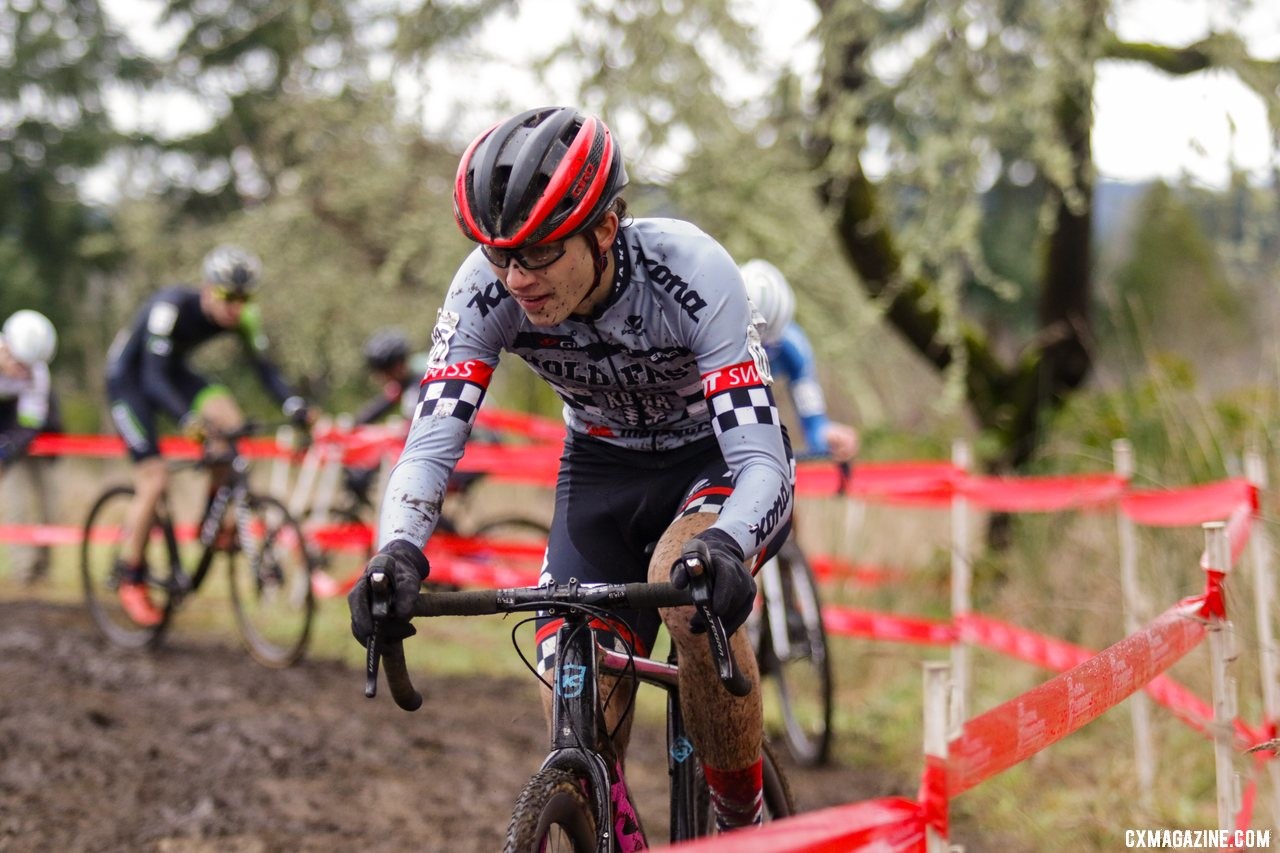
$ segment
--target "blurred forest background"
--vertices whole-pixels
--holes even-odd
[[[217,242],[240,242],[263,256],[265,326],[286,369],[326,411],[349,411],[371,392],[358,349],[373,328],[399,323],[425,347],[439,301],[468,245],[452,222],[450,195],[459,150],[483,122],[527,105],[516,86],[483,86],[470,69],[516,52],[534,73],[571,81],[579,106],[606,116],[629,157],[632,213],[689,218],[722,241],[739,260],[762,256],[784,269],[799,294],[799,317],[819,349],[833,415],[860,425],[869,458],[944,457],[954,436],[973,438],[982,464],[994,470],[1096,470],[1109,464],[1109,441],[1124,435],[1143,442],[1139,468],[1156,463],[1183,482],[1220,476],[1246,443],[1273,450],[1278,437],[1280,180],[1238,174],[1225,189],[1176,184],[1124,185],[1096,181],[1091,148],[1094,79],[1101,62],[1143,63],[1167,74],[1232,73],[1266,100],[1272,127],[1280,130],[1280,71],[1274,57],[1249,56],[1240,33],[1223,30],[1193,44],[1135,44],[1117,38],[1110,0],[815,0],[817,73],[807,77],[759,60],[761,39],[731,0],[569,0],[559,43],[486,43],[485,21],[515,5],[501,0],[169,0],[161,22],[172,49],[146,52],[113,27],[98,0],[9,0],[0,11],[0,315],[31,306],[49,314],[62,335],[55,373],[69,430],[103,430],[102,359],[112,337],[151,289],[196,278],[201,255]],[[129,127],[110,106],[131,101],[206,116],[198,130],[168,133]],[[491,401],[554,414],[557,405],[519,365],[505,368]],[[249,408],[267,409],[251,378],[228,377]],[[764,97],[742,98],[732,80],[765,73]],[[229,347],[201,359],[210,370],[238,371]],[[452,96],[454,115],[427,115],[441,92]],[[112,192],[91,193],[108,175]]]

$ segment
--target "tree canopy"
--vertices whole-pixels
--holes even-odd
[[[609,118],[630,162],[634,212],[689,217],[715,235],[741,260],[760,255],[780,265],[800,291],[801,316],[830,364],[868,366],[829,372],[829,395],[838,414],[889,425],[903,416],[900,388],[936,371],[938,417],[967,413],[983,432],[985,454],[995,467],[1018,467],[1032,458],[1054,411],[1089,379],[1097,356],[1098,250],[1094,244],[1093,89],[1100,61],[1144,63],[1169,75],[1214,68],[1236,75],[1263,97],[1278,128],[1277,63],[1248,54],[1240,33],[1221,32],[1182,46],[1125,42],[1116,34],[1110,0],[916,0],[871,4],[855,0],[814,0],[813,69],[764,53],[747,9],[727,0],[566,0],[557,39],[495,43],[491,19],[517,8],[498,0],[279,3],[262,0],[172,0],[163,7],[174,47],[168,55],[143,57],[112,29],[95,1],[22,0],[0,11],[0,36],[8,45],[0,86],[0,106],[21,119],[0,140],[0,201],[7,307],[45,306],[60,323],[78,323],[87,349],[100,348],[146,290],[192,276],[201,253],[217,241],[239,239],[264,256],[269,274],[264,308],[289,365],[340,406],[360,389],[359,340],[376,326],[398,321],[425,336],[440,296],[467,245],[452,226],[449,199],[459,140],[447,129],[452,118],[512,106],[517,92],[473,86],[476,70],[501,53],[540,74],[547,88]],[[176,136],[156,127],[118,132],[106,107],[107,90],[146,87],[184,94],[207,114],[200,131]],[[107,161],[128,178],[125,195],[107,210],[93,210],[74,190],[79,175]]]

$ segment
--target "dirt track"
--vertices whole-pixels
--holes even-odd
[[[232,644],[221,646],[176,635],[157,653],[126,653],[100,641],[81,609],[30,601],[0,603],[0,851],[186,851],[499,850],[512,802],[544,751],[543,725],[529,682],[488,678],[434,680],[425,707],[411,717],[384,699],[372,703],[362,698],[362,674],[334,663],[308,662],[284,672],[263,670]],[[890,793],[850,768],[789,771],[798,802],[806,809]],[[664,805],[665,765],[659,766],[662,736],[657,726],[638,726],[628,772],[653,835]]]

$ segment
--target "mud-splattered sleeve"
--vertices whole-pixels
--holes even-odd
[[[418,402],[403,453],[392,472],[381,504],[378,539],[379,547],[399,538],[423,547],[438,522],[449,476],[459,461],[509,330],[504,327],[513,320],[511,301],[477,251],[465,262],[453,281],[434,326],[426,371],[421,381]]]

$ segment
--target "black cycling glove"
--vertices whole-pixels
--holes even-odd
[[[367,645],[374,628],[370,604],[370,575],[379,571],[385,573],[391,581],[392,589],[387,619],[384,623],[382,638],[388,640],[401,640],[414,634],[415,630],[410,622],[413,606],[423,581],[429,574],[429,562],[421,549],[406,540],[391,540],[371,559],[362,576],[348,594],[352,635],[363,645]]]
[[[747,619],[751,612],[756,594],[756,583],[744,564],[744,553],[736,541],[724,531],[714,528],[708,528],[695,536],[685,547],[680,558],[672,566],[671,583],[678,588],[686,588],[691,580],[683,561],[695,539],[705,544],[710,558],[707,568],[711,583],[711,609],[722,621],[726,636],[731,636]],[[691,622],[691,630],[695,633],[706,632],[706,625],[700,614],[696,613]]]

